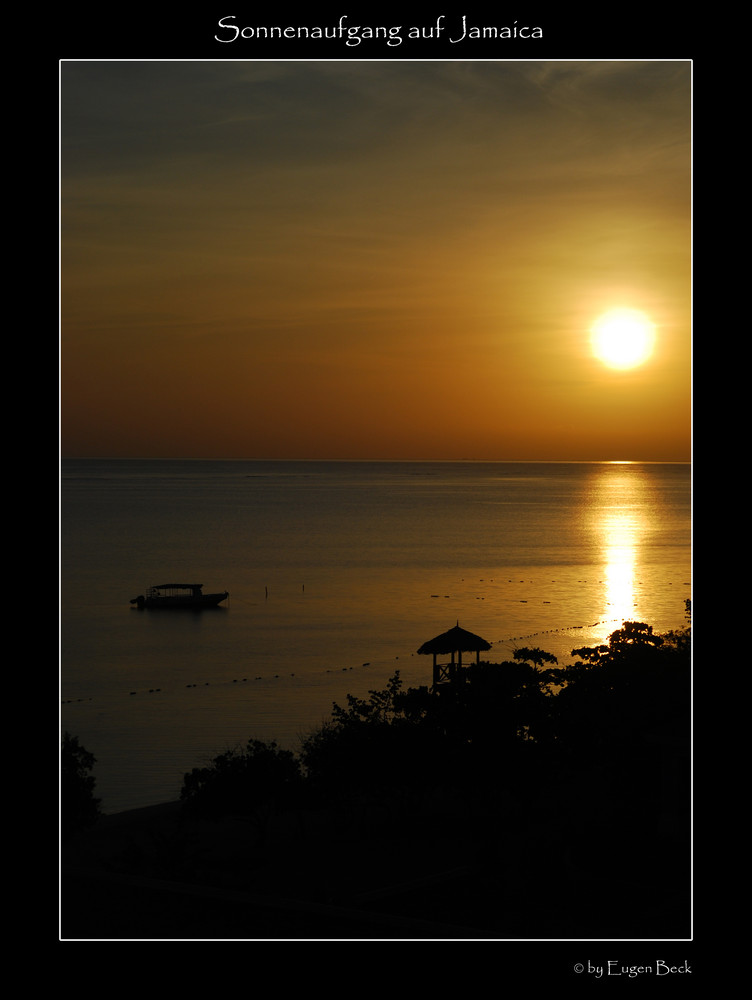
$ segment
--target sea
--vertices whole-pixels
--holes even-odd
[[[329,719],[332,706],[382,688],[397,671],[405,687],[431,685],[432,658],[416,652],[423,643],[457,625],[490,641],[489,661],[511,660],[515,648],[537,646],[569,664],[574,650],[603,643],[625,621],[645,622],[659,632],[683,628],[691,592],[691,468],[689,464],[569,463],[105,460],[63,460],[60,481],[60,731],[71,733],[96,758],[93,774],[103,813],[113,813],[179,799],[185,773],[254,738],[297,752],[303,739]],[[205,592],[229,591],[229,599],[216,609],[169,611],[139,609],[129,602],[151,586],[170,582],[203,583]]]

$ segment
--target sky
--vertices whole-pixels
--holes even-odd
[[[60,432],[62,457],[560,461],[690,461],[691,453],[691,71],[690,62],[340,61],[73,61],[60,63]],[[593,354],[590,331],[599,316],[615,308],[639,310],[655,335],[651,355],[633,368],[612,368]]]

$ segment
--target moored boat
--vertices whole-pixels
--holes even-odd
[[[141,609],[176,609],[185,608],[196,609],[216,607],[230,596],[228,592],[205,594],[202,591],[203,584],[169,583],[148,588],[145,595],[140,595],[129,602]]]

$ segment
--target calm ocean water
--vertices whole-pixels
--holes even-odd
[[[458,623],[494,644],[489,659],[508,659],[516,645],[538,645],[568,662],[571,649],[603,641],[623,620],[646,621],[660,631],[684,626],[684,600],[690,597],[691,546],[690,466],[679,464],[241,462],[76,460],[63,462],[61,484],[61,727],[76,735],[96,757],[97,792],[107,813],[179,798],[183,772],[254,736],[296,751],[300,737],[327,718],[332,702],[382,686],[396,669],[408,685],[430,684],[431,658],[415,655],[420,644]],[[203,583],[207,591],[230,591],[226,607],[199,613],[138,611],[128,603],[149,586],[172,580]]]

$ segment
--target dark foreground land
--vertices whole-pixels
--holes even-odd
[[[96,827],[65,849],[62,885],[62,938],[293,939],[410,939],[469,938],[488,933],[488,918],[479,912],[483,896],[473,864],[460,864],[453,851],[443,858],[435,835],[420,843],[395,835],[359,839],[357,846],[334,834],[302,842],[287,822],[272,833],[273,842],[259,848],[254,827],[242,818],[213,821],[181,820],[178,803],[103,818]],[[308,817],[304,822],[321,822],[321,817]]]
[[[689,836],[680,829],[655,830],[652,843],[622,835],[615,843],[612,830],[578,828],[576,842],[552,817],[466,817],[463,822],[435,816],[404,831],[393,817],[346,817],[350,832],[343,832],[342,819],[312,814],[270,825],[265,844],[259,845],[257,831],[246,819],[185,820],[177,803],[103,817],[96,827],[77,836],[63,850],[61,939],[73,940],[208,940],[289,940],[686,939],[690,937]]]

